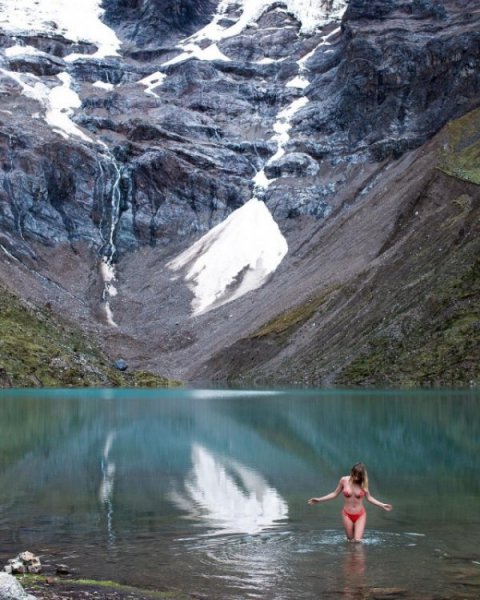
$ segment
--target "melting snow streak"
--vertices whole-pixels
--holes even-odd
[[[72,134],[88,142],[92,141],[80,128],[75,125],[71,118],[73,114],[73,109],[81,106],[81,101],[77,93],[71,89],[71,77],[66,73],[61,73],[56,76],[63,84],[52,88],[48,87],[32,74],[20,74],[8,71],[0,68],[0,73],[12,79],[22,87],[22,93],[26,96],[31,98],[42,104],[45,109],[45,120],[54,130],[60,133],[63,137],[67,138]]]
[[[249,202],[235,211],[224,221],[215,227],[167,266],[175,272],[187,268],[186,279],[195,295],[192,305],[195,316],[215,307],[224,304],[260,287],[277,268],[288,251],[288,245],[265,204],[253,197]]]

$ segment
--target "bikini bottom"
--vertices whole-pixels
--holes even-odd
[[[363,509],[358,513],[350,513],[343,509],[343,514],[347,517],[354,523],[361,517],[366,513],[365,508],[361,508]]]

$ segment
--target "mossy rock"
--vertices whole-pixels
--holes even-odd
[[[315,315],[327,301],[331,299],[332,295],[340,289],[339,286],[331,286],[320,294],[313,296],[301,304],[295,306],[291,309],[281,313],[264,325],[250,336],[251,339],[256,339],[274,335],[291,334]]]

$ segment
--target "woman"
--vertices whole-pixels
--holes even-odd
[[[367,501],[387,511],[391,511],[393,506],[381,502],[375,499],[370,493],[368,487],[368,475],[365,466],[361,463],[356,463],[352,468],[350,476],[341,477],[335,490],[329,494],[319,498],[312,498],[307,502],[312,505],[331,500],[335,498],[342,492],[345,499],[345,503],[342,512],[343,525],[345,530],[348,541],[361,542],[366,524],[366,512],[363,506],[363,498],[365,497]]]

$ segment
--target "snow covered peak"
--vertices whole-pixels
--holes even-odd
[[[94,57],[101,58],[118,53],[120,42],[115,33],[100,20],[104,12],[101,6],[101,0],[0,0],[0,29],[7,33],[32,33],[32,32],[62,35],[69,40],[89,42],[96,45],[98,50]]]
[[[219,41],[240,34],[247,26],[260,18],[262,14],[275,4],[279,4],[278,0],[221,0],[216,13],[211,23],[192,36],[192,40],[208,39],[214,41]],[[341,17],[346,9],[349,0],[283,0],[286,10],[293,15],[301,24],[301,32],[306,33],[311,33],[318,27]],[[239,19],[231,27],[223,28],[220,23],[230,8],[239,8],[241,12]]]

